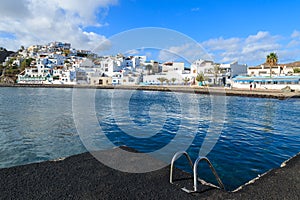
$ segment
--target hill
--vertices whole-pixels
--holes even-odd
[[[9,55],[16,53],[12,51],[8,51],[4,48],[0,47],[0,63],[4,62],[6,58],[6,57],[11,56]]]
[[[285,64],[279,64],[281,65],[289,67],[300,67],[300,61],[298,61],[294,62]]]

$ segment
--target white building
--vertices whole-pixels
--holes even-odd
[[[191,78],[195,80],[195,79],[199,73],[203,74],[206,79],[206,84],[226,85],[230,83],[230,79],[238,75],[246,75],[247,73],[247,65],[238,64],[238,62],[235,62],[227,64],[217,64],[212,61],[198,60],[191,64]]]
[[[52,83],[55,84],[64,84],[75,85],[77,80],[76,79],[76,73],[75,69],[70,67],[69,69],[68,69],[63,66],[58,66],[54,68],[53,69],[52,71],[53,79]]]
[[[127,75],[123,74],[122,81],[122,85],[138,85],[141,81],[141,75],[139,73],[129,72],[130,73],[125,74]]]
[[[182,62],[165,62],[167,63],[163,63],[162,66],[162,72],[165,73],[165,72],[178,71],[182,73],[184,70],[184,63]]]
[[[46,68],[45,67],[45,66],[41,64],[33,63],[36,65],[32,65],[24,70],[23,72],[18,75],[17,83],[30,84],[48,84],[52,81],[51,70],[52,69]]]
[[[159,80],[159,78],[165,78],[166,80],[167,81],[163,84],[169,83],[167,84],[173,84],[180,85],[184,84],[184,79],[186,78],[190,80],[189,83],[191,82],[190,73],[183,73],[180,71],[170,71],[166,73],[160,73],[152,75],[144,75],[143,78],[143,84],[150,85],[158,85],[162,83]]]
[[[287,88],[291,88],[289,89],[294,90],[300,91],[300,76],[274,76],[270,77],[264,76],[251,76],[253,77],[245,76],[238,76],[232,79],[232,87],[235,88],[251,90],[262,89],[266,89],[279,90]]]
[[[248,67],[248,75],[251,76],[270,76],[270,66],[262,65],[258,66],[254,66]],[[272,67],[272,75],[278,75],[276,76],[285,75],[293,74],[294,72],[293,68],[292,66],[278,65]]]

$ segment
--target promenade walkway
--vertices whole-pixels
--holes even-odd
[[[137,85],[131,86],[122,85],[114,86],[102,86],[80,85],[57,85],[27,84],[0,84],[0,87],[21,87],[44,88],[78,88],[101,89],[109,89],[132,90],[137,90],[160,91],[167,91],[176,92],[191,93],[202,94],[215,95],[238,96],[263,98],[265,98],[289,99],[290,98],[300,98],[300,92],[296,91],[290,92],[278,90],[256,89],[251,90],[241,89],[237,89],[233,88],[233,89],[221,87],[204,87],[194,86],[162,85],[164,86],[157,85],[141,86]]]

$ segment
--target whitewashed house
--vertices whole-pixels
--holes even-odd
[[[212,61],[198,60],[191,64],[191,78],[195,81],[196,78],[199,73],[203,74],[206,79],[205,83],[210,85],[212,84],[219,85],[223,85],[230,84],[232,78],[238,75],[243,75],[247,74],[247,65],[239,64],[237,63],[239,62],[234,62],[227,64],[217,64]]]
[[[264,64],[259,66],[254,66],[248,67],[248,72],[247,72],[249,76],[270,76],[270,66]],[[294,70],[292,66],[281,65],[277,65],[272,67],[272,75],[280,76],[281,75],[286,75],[293,74],[294,72]]]
[[[26,68],[25,69],[23,72],[18,75],[17,83],[28,84],[50,84],[52,80],[51,71],[51,69],[45,67],[42,60],[38,59],[40,60],[34,61],[32,62],[30,67]]]

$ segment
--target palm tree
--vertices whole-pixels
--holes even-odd
[[[267,54],[266,61],[266,65],[267,63],[270,67],[270,78],[272,75],[272,67],[276,65],[277,65],[278,59],[278,58],[277,54],[272,52],[272,54],[271,52],[268,56]]]
[[[190,80],[190,78],[186,77],[182,80],[184,81],[184,85],[188,85],[187,84]]]
[[[202,85],[205,80],[204,74],[203,73],[199,73],[196,78],[196,81],[200,83],[201,87]]]
[[[161,85],[163,85],[163,82],[167,80],[167,79],[163,77],[160,77],[156,79],[161,82]]]
[[[174,82],[176,81],[176,78],[171,78],[171,81],[174,86]]]

